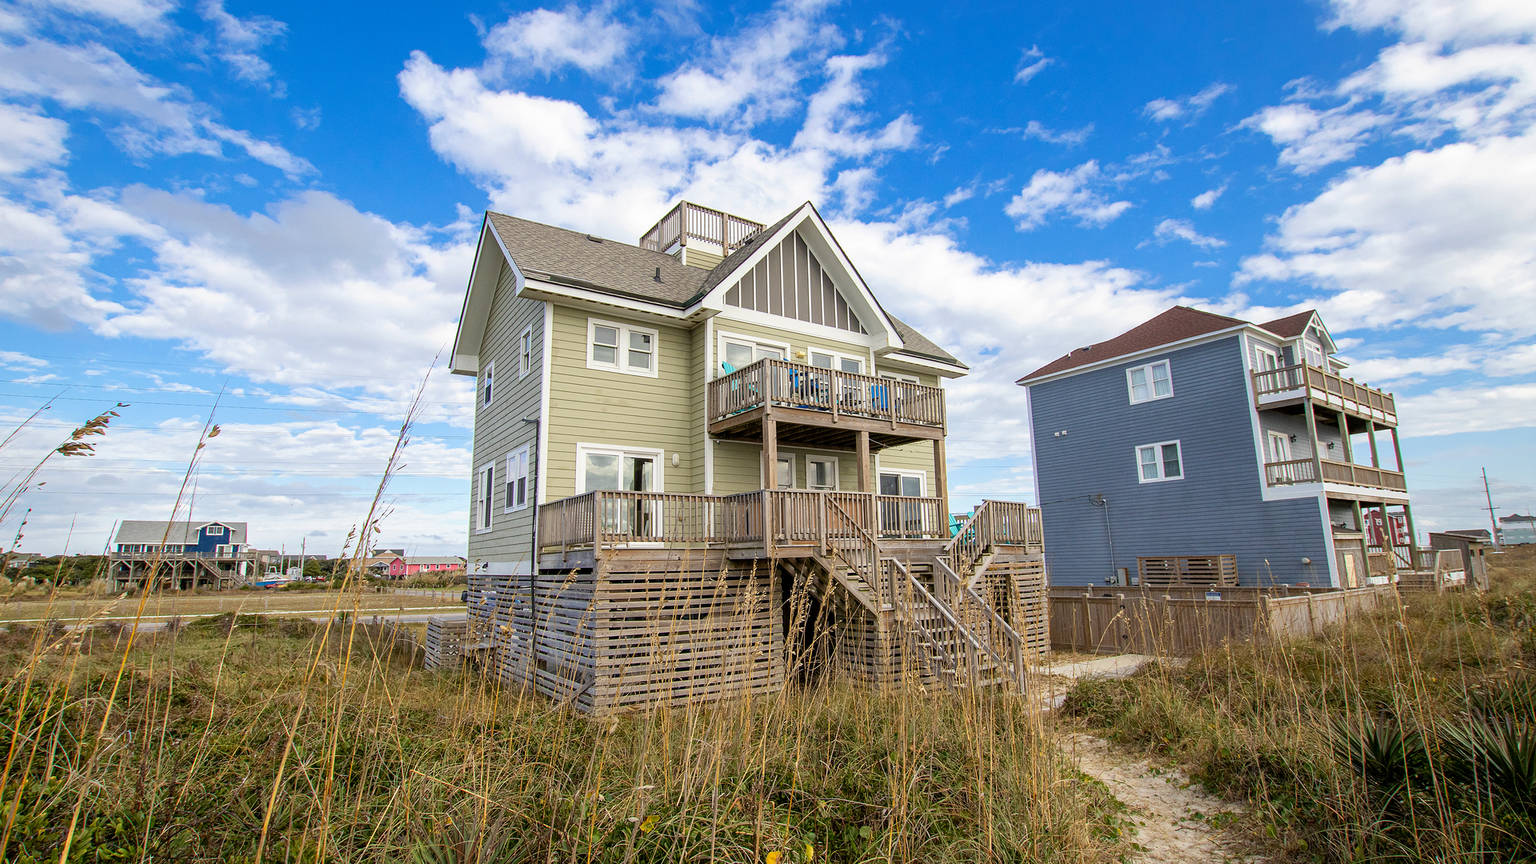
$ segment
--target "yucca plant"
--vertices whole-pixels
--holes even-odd
[[[1448,773],[1477,797],[1485,797],[1492,805],[1498,821],[1520,847],[1523,854],[1536,856],[1536,725],[1528,714],[1523,717],[1474,716],[1461,723],[1447,723],[1439,730]]]
[[[1354,775],[1362,778],[1383,796],[1385,805],[1397,800],[1413,781],[1423,776],[1428,764],[1428,756],[1423,739],[1418,732],[1404,728],[1395,717],[1388,715],[1378,719],[1369,714],[1361,715],[1357,726],[1344,717],[1335,717],[1332,721],[1331,737],[1333,749],[1338,759],[1350,766]]]

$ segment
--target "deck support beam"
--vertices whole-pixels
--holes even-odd
[[[1324,482],[1325,478],[1322,471],[1318,432],[1316,424],[1317,420],[1312,402],[1309,398],[1304,404],[1305,418],[1307,423],[1314,474],[1318,482]]]
[[[1372,468],[1380,468],[1378,448],[1376,438],[1376,431],[1374,422],[1367,419],[1367,431],[1370,448]]]
[[[934,479],[937,496],[940,502],[940,516],[947,524],[949,520],[949,501],[947,491],[947,473],[944,438],[938,438],[933,443],[934,465]]]
[[[765,417],[762,422],[762,489],[774,489],[779,488],[777,482],[777,436],[776,421],[770,417]]]
[[[870,436],[868,431],[861,430],[857,432],[856,445],[856,458],[858,470],[858,479],[859,491],[866,493],[871,492],[870,473]]]

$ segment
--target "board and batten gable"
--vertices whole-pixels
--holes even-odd
[[[588,444],[661,450],[662,492],[689,493],[695,489],[694,472],[703,470],[695,454],[694,432],[702,414],[702,387],[694,381],[703,372],[693,353],[694,340],[689,328],[639,318],[619,308],[599,311],[560,304],[553,304],[549,389],[545,500],[551,501],[577,494],[577,445]],[[656,331],[656,376],[642,375],[588,366],[588,332],[592,319]]]
[[[506,513],[505,489],[508,454],[527,446],[530,464],[530,485],[536,480],[537,455],[536,424],[523,422],[523,418],[539,418],[543,375],[545,303],[517,296],[513,270],[503,261],[487,321],[480,357],[481,373],[476,380],[468,553],[471,570],[484,563],[495,573],[527,572],[530,563],[534,507],[530,506]],[[490,531],[477,532],[479,511],[477,486],[483,466],[495,464]],[[519,361],[523,333],[531,332],[532,344],[529,370],[520,376]],[[493,365],[492,404],[483,404],[483,376],[486,365]]]
[[[1115,581],[1117,567],[1136,575],[1138,557],[1235,554],[1241,583],[1250,585],[1277,582],[1329,585],[1332,569],[1320,496],[1264,501],[1254,438],[1254,420],[1242,336],[1234,335],[1031,385],[1029,397],[1038,488],[1044,518],[1046,556],[1052,585],[1100,585]],[[1162,482],[1140,483],[1136,447],[1179,440],[1184,479]],[[1167,359],[1170,364],[1173,396],[1131,405],[1127,381],[1128,368]],[[1095,505],[1095,495],[1103,495],[1108,507]]]

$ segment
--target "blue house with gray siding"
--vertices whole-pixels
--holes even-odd
[[[1332,338],[1313,310],[1261,324],[1176,306],[1112,339],[1075,350],[1018,380],[1029,392],[1038,500],[1043,506],[1049,578],[1055,585],[1137,584],[1141,572],[1177,572],[1180,559],[1215,558],[1235,567],[1240,584],[1360,585],[1413,569],[1418,558],[1398,441],[1394,397],[1344,377]],[[1366,518],[1376,508],[1383,518]]]

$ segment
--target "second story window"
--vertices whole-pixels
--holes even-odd
[[[1144,483],[1158,482],[1183,479],[1181,446],[1179,441],[1171,441],[1139,446],[1136,449],[1139,477],[1139,482]]]
[[[525,376],[531,372],[533,343],[532,326],[524,330],[520,337],[519,360],[519,379]]]
[[[529,448],[525,446],[508,454],[506,460],[504,503],[504,512],[511,512],[525,509],[528,503],[529,469]]]
[[[481,401],[484,406],[491,406],[493,399],[494,367],[494,361],[487,363],[481,378]]]
[[[1154,363],[1133,367],[1127,370],[1127,380],[1131,404],[1171,397],[1173,393],[1170,362],[1165,359]]]
[[[589,318],[588,349],[587,368],[602,369],[652,377],[657,377],[658,359],[658,333],[652,329]]]
[[[482,533],[490,531],[492,527],[492,510],[494,491],[494,463],[482,467],[478,473],[476,480],[476,496],[474,512],[475,520],[475,533]]]

